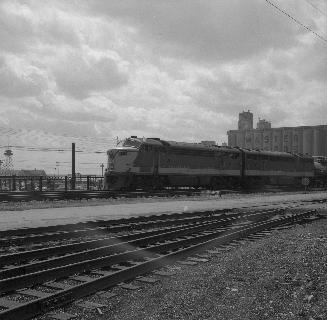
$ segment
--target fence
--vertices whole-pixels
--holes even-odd
[[[67,191],[70,190],[103,190],[103,176],[89,175],[79,175],[74,178],[70,176],[20,176],[12,175],[10,176],[0,176],[0,192],[7,191],[38,191],[61,190]]]

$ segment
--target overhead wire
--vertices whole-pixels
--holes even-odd
[[[8,146],[0,146],[0,148],[7,149],[9,148],[10,149],[22,151],[37,152],[61,152],[59,153],[67,152],[71,152],[71,148],[61,149],[45,147],[32,147],[24,146],[10,145]],[[75,150],[76,153],[93,154],[106,154],[108,148],[110,148],[110,146],[103,151],[96,150],[90,151],[92,150],[85,150],[79,149]]]
[[[305,2],[306,2],[315,9],[319,12],[326,17],[327,17],[327,14],[325,13],[316,6],[309,1],[310,0],[305,0]]]
[[[266,0],[264,1],[273,7],[277,10],[285,15],[296,23],[304,28],[315,35],[317,37],[326,43],[327,43],[327,39],[322,36],[313,30],[309,27],[305,25],[297,19],[292,16],[288,13],[279,7],[275,4],[268,0]]]
[[[70,136],[66,134],[56,135],[45,132],[35,132],[31,130],[16,129],[5,127],[0,127],[0,131],[2,138],[7,135],[8,143],[3,141],[3,148],[10,147],[18,149],[24,149],[30,151],[55,151],[62,152],[72,150],[69,146],[71,142],[75,142],[79,152],[90,151],[92,150],[97,151],[101,150],[105,151],[109,148],[114,146],[117,139],[113,137],[106,137],[102,136],[98,137],[82,136]],[[26,141],[32,139],[34,143],[37,138],[38,146],[28,146],[27,143],[23,145],[19,145],[22,138]],[[12,141],[10,146],[9,141]]]

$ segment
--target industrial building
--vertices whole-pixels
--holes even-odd
[[[296,153],[301,154],[306,154],[316,156],[327,156],[327,125],[310,126],[288,127],[272,128],[271,123],[263,119],[259,119],[257,126],[254,130],[253,125],[253,114],[249,111],[244,111],[239,114],[238,130],[231,130],[227,132],[228,138],[228,146],[271,151],[279,151]]]

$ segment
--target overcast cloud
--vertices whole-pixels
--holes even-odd
[[[272,121],[273,126],[313,125],[326,124],[327,106],[327,43],[294,22],[263,0],[178,0],[136,0],[26,1],[0,0],[0,113],[1,145],[36,146],[60,145],[68,148],[72,141],[79,143],[81,149],[91,152],[100,148],[104,153],[117,136],[121,138],[132,135],[159,137],[165,139],[183,141],[215,140],[220,144],[227,140],[226,131],[237,127],[238,112],[248,109],[254,112],[255,120],[259,117]],[[327,39],[327,2],[322,0],[270,0],[275,4],[323,37]],[[15,152],[16,167],[40,167],[26,151]],[[44,155],[44,167],[53,168],[54,157]],[[92,162],[105,162],[105,155],[97,155]],[[58,161],[67,162],[58,155]],[[319,7],[320,12],[309,3]]]

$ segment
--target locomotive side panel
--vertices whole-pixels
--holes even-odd
[[[212,183],[213,179],[222,180],[224,176],[230,176],[240,178],[240,153],[239,151],[227,153],[215,150],[205,149],[168,148],[165,148],[160,154],[160,158],[159,175],[167,176],[171,186],[179,186],[212,187]]]
[[[193,175],[232,175],[240,176],[240,153],[233,153],[221,152],[210,150],[193,150],[171,149],[164,152],[160,153],[160,165],[159,172],[162,174],[167,174],[172,175],[176,174]]]
[[[327,185],[327,157],[321,156],[314,156],[314,166],[315,178],[314,182],[315,186],[320,187],[326,187]]]
[[[258,186],[267,184],[278,185],[299,185],[303,177],[313,177],[314,173],[313,161],[311,157],[279,152],[270,152],[222,147],[209,147],[199,144],[181,143],[161,140],[157,138],[144,139],[136,138],[128,138],[122,147],[117,147],[108,151],[108,167],[106,173],[106,187],[110,189],[144,189],[168,187],[203,187],[215,189],[224,188],[235,188],[241,185],[245,187]]]
[[[141,146],[138,152],[137,156],[135,160],[134,165],[136,167],[139,174],[151,175],[153,174],[154,166],[154,151],[152,146],[144,145],[142,146]]]
[[[278,153],[253,151],[246,152],[245,170],[246,180],[249,185],[260,184],[283,185],[300,185],[302,177],[313,177],[313,163],[312,158],[283,153]]]

